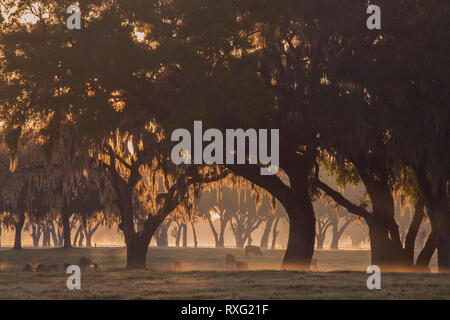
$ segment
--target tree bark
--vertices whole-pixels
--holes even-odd
[[[274,215],[270,215],[266,220],[266,223],[262,237],[261,236],[260,247],[262,249],[267,249],[268,247],[268,243],[270,232],[272,228],[275,217]]]
[[[87,248],[91,248],[92,246],[92,234],[91,234],[88,232],[85,233],[86,242],[86,246]]]
[[[187,248],[187,224],[185,223],[182,224],[183,240],[183,248]]]
[[[450,273],[450,215],[449,204],[447,196],[447,181],[443,179],[433,187],[423,168],[416,168],[415,171],[419,186],[424,196],[428,214],[430,219],[436,240],[436,245],[438,261],[438,266],[439,272],[446,273]]]
[[[84,232],[81,228],[80,230],[80,234],[78,242],[78,247],[82,248],[83,246],[83,242],[85,237]]]
[[[282,204],[284,205],[288,215],[290,223],[289,228],[289,237],[286,252],[282,264],[282,269],[310,270],[309,269],[314,250],[315,234],[315,226],[316,222],[313,207],[306,187],[303,191],[297,192],[295,197],[290,198],[288,202]]]
[[[194,242],[194,247],[197,248],[198,246],[198,241],[195,227],[194,222],[191,222],[191,226],[193,234]]]
[[[32,234],[31,234],[33,242],[33,247],[37,248],[38,246],[39,248],[39,242],[42,232],[42,228],[40,224],[32,224]]]
[[[418,271],[429,271],[428,267],[430,263],[432,257],[436,249],[436,237],[435,232],[432,231],[428,237],[424,247],[420,253],[416,261],[415,268]]]
[[[236,237],[236,248],[242,249],[243,247],[244,249],[244,244],[245,244],[244,240],[240,237]]]
[[[391,239],[388,224],[393,222],[391,221],[387,221],[378,217],[374,217],[371,222],[368,223],[371,249],[371,258],[372,264],[380,266],[384,271],[389,270],[394,271],[405,268],[411,267],[412,265],[408,263],[407,259],[399,240]]]
[[[71,215],[68,211],[63,209],[62,215],[63,231],[63,247],[67,249],[72,248],[71,239],[71,234],[70,219],[70,215]]]
[[[277,217],[273,226],[272,233],[272,239],[271,250],[275,250],[276,246],[276,242],[278,234],[277,228],[280,220],[280,216],[277,216]]]
[[[77,247],[78,241],[79,235],[80,237],[81,230],[81,226],[79,226],[77,230],[74,238],[73,245],[75,247]]]
[[[325,235],[327,234],[318,234],[317,236],[316,234],[317,242],[317,249],[323,249],[324,245]]]
[[[180,247],[180,243],[181,237],[182,229],[180,224],[177,225],[176,234],[176,238],[175,245],[176,247]]]
[[[155,233],[155,236],[158,248],[159,247],[168,247],[168,231],[171,223],[171,219],[167,222],[162,223]]]
[[[137,234],[130,235],[126,235],[125,237],[127,256],[127,261],[126,270],[133,270],[146,269],[146,258],[149,244],[152,237],[145,234],[141,235]]]
[[[448,203],[447,198],[445,190],[442,194],[438,194],[436,198],[436,202],[435,211],[434,211],[436,223],[435,227],[436,231],[436,242],[437,254],[438,266],[439,272],[444,273],[450,273],[450,212],[448,207]]]
[[[115,184],[116,193],[118,197],[119,208],[121,216],[121,220],[119,227],[123,232],[126,244],[127,260],[126,269],[129,270],[146,269],[146,257],[151,238],[156,228],[152,228],[151,232],[145,232],[146,228],[144,223],[144,228],[140,233],[136,233],[134,228],[133,213],[133,188],[125,183],[120,183],[120,185]]]
[[[289,237],[287,247],[281,268],[286,269],[309,270],[314,250],[316,221],[314,211],[309,193],[310,176],[313,170],[317,153],[316,145],[312,144],[307,146],[302,156],[300,156],[296,147],[292,149],[292,145],[285,149],[280,146],[283,156],[281,160],[281,167],[289,177],[289,186],[276,176],[261,176],[258,167],[254,166],[242,166],[240,167],[230,166],[232,171],[266,190],[279,200],[285,209],[289,218]]]
[[[337,221],[332,224],[332,240],[330,245],[330,249],[337,250],[339,249],[338,243],[341,236],[341,235],[338,228],[338,221]]]
[[[416,238],[423,220],[425,216],[424,211],[424,199],[419,199],[415,205],[415,208],[412,220],[405,238],[405,245],[404,245],[406,257],[410,264],[414,265],[414,253]]]
[[[22,248],[22,244],[21,240],[22,240],[21,234],[22,236],[22,231],[25,220],[25,214],[22,210],[20,213],[19,211],[19,221],[16,223],[15,228],[15,234],[14,245],[13,249],[16,250],[21,250]]]
[[[95,233],[98,229],[101,224],[101,221],[98,221],[94,227],[92,229],[92,226],[90,222],[88,227],[86,224],[83,228],[86,240],[86,246],[87,248],[91,248],[92,246],[92,238]]]
[[[54,245],[54,247],[57,247],[58,245],[58,238],[56,233],[55,226],[53,221],[52,221],[48,223],[49,228],[49,232],[53,241]]]
[[[384,149],[375,149],[376,151],[369,158],[364,160],[353,161],[365,186],[370,198],[372,206],[372,215],[366,218],[366,222],[369,228],[369,234],[371,249],[371,256],[372,264],[377,265],[384,271],[394,271],[408,269],[414,267],[408,260],[401,241],[398,225],[395,220],[395,208],[392,193],[389,184],[389,173],[385,164]]]
[[[224,248],[224,236],[226,225],[227,225],[229,220],[228,217],[228,213],[224,212],[222,217],[221,215],[220,220],[220,225],[219,234],[216,230],[209,214],[207,215],[207,219],[214,237],[215,243],[215,247],[218,248]]]
[[[333,222],[332,228],[333,232],[332,233],[332,239],[330,247],[330,249],[339,250],[339,241],[347,227],[350,225],[351,221],[352,220],[346,220],[344,224],[339,229],[339,219],[337,219],[337,220],[334,224]]]
[[[331,220],[327,217],[322,217],[322,219],[316,220],[317,222],[317,230],[316,235],[317,245],[317,249],[323,249],[324,243],[326,236],[328,230],[331,225]]]

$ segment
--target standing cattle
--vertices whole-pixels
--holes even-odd
[[[262,256],[262,253],[260,247],[258,246],[247,245],[245,248],[245,257],[247,258],[251,256],[249,255],[258,256]]]
[[[26,264],[22,271],[25,272],[33,272],[33,269],[31,265],[30,264]]]
[[[91,266],[92,262],[92,260],[88,258],[84,257],[83,257],[79,259],[79,266],[81,270],[86,270]]]
[[[236,263],[236,261],[237,261],[235,256],[230,254],[227,254],[226,257],[226,266],[229,267],[229,266],[234,267]]]
[[[36,273],[37,272],[47,273],[50,272],[49,266],[48,268],[47,266],[43,264],[39,264],[36,269]]]

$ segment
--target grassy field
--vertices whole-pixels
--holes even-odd
[[[205,299],[450,299],[450,275],[401,273],[383,273],[381,281],[382,290],[368,290],[366,286],[367,275],[364,271],[370,263],[370,255],[368,251],[359,250],[351,251],[316,251],[315,256],[319,267],[313,272],[280,271],[279,268],[284,252],[280,250],[268,250],[260,257],[245,260],[241,249],[164,249],[150,248],[147,263],[148,271],[124,271],[125,261],[125,250],[121,248],[98,248],[94,249],[26,249],[22,251],[0,250],[0,299]],[[82,290],[67,290],[66,285],[67,276],[63,270],[63,263],[76,263],[81,256],[89,257],[99,265],[100,272],[89,271],[82,274]],[[59,272],[46,274],[36,273],[31,274],[19,272],[26,263],[58,264]],[[240,260],[248,262],[251,271],[240,272],[232,271],[225,267],[224,258],[227,253],[233,254]],[[184,269],[181,273],[172,270],[173,260],[182,262]],[[432,265],[434,270],[436,262],[434,257]]]

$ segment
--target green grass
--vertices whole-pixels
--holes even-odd
[[[125,261],[125,248],[97,248],[95,249],[27,249],[20,251],[0,250],[0,299],[204,299],[450,299],[450,275],[402,273],[382,273],[382,290],[368,290],[366,286],[367,275],[364,271],[370,263],[370,253],[366,251],[318,251],[314,254],[318,262],[318,271],[312,272],[279,271],[279,268],[284,252],[280,250],[265,250],[262,257],[252,258],[246,261],[252,270],[245,272],[229,271],[224,265],[224,256],[228,253],[234,254],[238,259],[244,261],[243,250],[235,249],[164,249],[150,248],[147,260],[148,271],[124,271]],[[66,285],[67,276],[62,269],[63,262],[76,263],[81,256],[88,256],[101,267],[99,272],[90,271],[82,273],[82,290],[67,290]],[[58,272],[49,274],[23,273],[19,270],[27,263],[58,264]],[[173,260],[182,261],[185,272],[176,272],[172,270]]]

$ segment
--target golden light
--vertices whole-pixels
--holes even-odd
[[[145,33],[141,32],[135,32],[135,35],[136,37],[139,42],[143,42],[145,39]]]
[[[212,220],[215,220],[220,219],[220,215],[215,211],[214,210],[210,210],[209,213]]]
[[[129,151],[132,156],[134,155],[134,150],[133,145],[131,140],[129,140],[127,144],[128,148]]]

